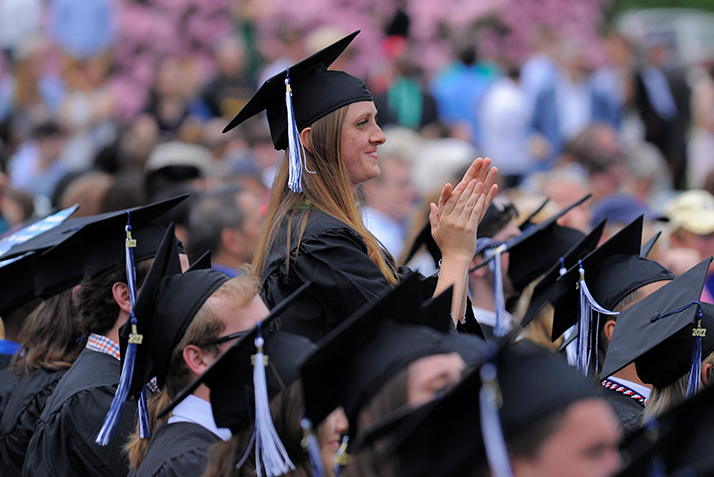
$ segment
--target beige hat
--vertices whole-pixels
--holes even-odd
[[[199,170],[202,176],[206,177],[211,175],[214,169],[213,165],[214,159],[209,149],[203,146],[176,141],[158,144],[152,151],[145,165],[145,169],[147,173],[156,171],[165,167],[174,166],[192,166]]]
[[[683,193],[667,205],[665,209],[665,214],[669,219],[673,229],[681,228],[697,235],[708,235],[714,232],[714,197],[709,192],[702,190],[692,190]]]

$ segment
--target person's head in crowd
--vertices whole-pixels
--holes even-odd
[[[245,42],[240,35],[225,35],[217,40],[213,47],[213,55],[216,62],[216,68],[218,75],[226,79],[233,79],[238,78],[245,73],[246,66],[247,54]]]
[[[553,169],[545,173],[538,174],[533,177],[533,190],[550,199],[553,204],[561,208],[573,203],[590,192],[586,178],[576,169],[566,167]],[[589,232],[591,224],[591,211],[587,202],[572,209],[560,219],[558,223],[581,231],[585,233]]]
[[[225,125],[225,118],[212,118],[203,123],[202,128],[203,133],[201,143],[210,150],[213,155],[215,161],[219,161],[224,159],[226,155],[230,157],[232,150],[237,146],[232,143],[237,142],[240,149],[245,148],[245,143],[243,139],[239,137],[234,137],[222,133],[222,130]]]
[[[67,185],[61,195],[58,206],[63,209],[70,207],[75,204],[79,204],[80,208],[72,217],[86,217],[105,212],[101,207],[102,203],[107,192],[113,184],[114,178],[108,173],[97,171],[87,171],[76,177]]]
[[[412,173],[414,185],[423,197],[429,196],[437,190],[440,190],[443,185],[457,177],[458,172],[465,170],[478,155],[476,148],[469,142],[453,138],[431,140],[424,146],[414,158]],[[435,161],[436,156],[439,160]]]
[[[11,228],[28,220],[35,214],[35,208],[33,198],[30,194],[22,190],[7,186],[3,188],[3,184],[0,184],[0,215],[5,218]],[[4,180],[0,177],[0,183]]]
[[[686,272],[624,311],[618,318],[603,371],[609,373],[617,371],[632,362],[641,381],[653,387],[646,404],[642,422],[658,415],[699,391],[701,387],[712,384],[714,369],[714,338],[706,331],[714,326],[714,305],[699,301],[711,261],[711,256]]]
[[[119,160],[122,167],[136,169],[143,171],[146,163],[152,151],[158,143],[159,137],[159,130],[157,122],[152,116],[146,113],[141,113],[133,117],[119,138]]]
[[[588,187],[593,196],[594,203],[606,196],[618,191],[626,178],[626,169],[624,165],[624,155],[616,131],[609,125],[602,123],[593,123],[581,131],[566,144],[564,154],[566,160],[580,165],[587,173]]]
[[[362,189],[366,206],[377,210],[397,223],[403,224],[411,211],[416,194],[416,191],[411,180],[411,163],[397,156],[386,156],[380,158],[380,175],[374,179],[363,184]]]
[[[714,254],[714,196],[703,190],[692,190],[683,193],[665,206],[665,216],[670,220],[669,225],[671,231],[670,242],[672,248],[682,247],[697,250],[700,255],[700,259]]]
[[[207,179],[212,176],[214,158],[210,151],[202,146],[175,141],[158,144],[152,151],[145,165],[146,178],[145,183],[146,193],[148,201],[155,201],[159,195],[167,189],[177,185],[184,184],[200,190],[205,189]]]
[[[627,180],[623,183],[628,192],[643,202],[649,202],[655,197],[656,193],[666,189],[671,189],[672,181],[668,167],[664,156],[656,146],[644,141],[628,144],[624,148],[627,173]]]
[[[593,227],[604,219],[607,219],[606,228],[601,239],[601,243],[605,241],[625,226],[640,216],[644,216],[644,220],[643,237],[648,237],[654,235],[654,229],[653,222],[661,218],[655,215],[646,204],[636,197],[628,194],[621,194],[617,193],[604,198],[594,205],[592,212],[592,219],[591,226]]]
[[[368,461],[345,469],[344,475],[412,475],[487,476],[506,469],[515,477],[536,476],[596,477],[613,475],[621,463],[618,450],[619,430],[613,411],[607,402],[599,397],[588,380],[562,360],[532,343],[522,341],[503,347],[494,358],[472,371],[451,391],[438,401],[414,411],[386,430],[392,441],[380,452],[363,454]],[[487,456],[485,445],[496,446],[498,441],[505,443],[505,452],[497,457]],[[501,466],[495,469],[488,468],[492,464]],[[353,460],[362,459],[358,452]],[[389,470],[384,474],[377,467]]]
[[[251,263],[253,257],[258,245],[263,219],[260,200],[251,192],[235,186],[225,186],[205,193],[192,203],[189,215],[188,232],[188,244],[191,256],[195,258],[210,250],[213,267],[234,276],[241,265]]]
[[[100,208],[100,212],[108,212],[118,210],[122,210],[139,206],[146,203],[144,186],[144,174],[141,170],[128,168],[120,171],[114,174],[112,183],[106,191],[101,201]]]

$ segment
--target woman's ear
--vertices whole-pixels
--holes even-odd
[[[306,127],[301,131],[300,136],[302,142],[305,149],[310,152],[312,153],[310,140],[311,136],[311,127]]]
[[[710,385],[712,380],[712,364],[710,363],[703,363],[701,367],[701,380],[704,385]]]

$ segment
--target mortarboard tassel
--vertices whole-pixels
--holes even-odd
[[[697,326],[691,331],[694,338],[694,343],[687,386],[686,398],[691,397],[699,391],[702,355],[702,339],[705,335],[707,330],[701,327],[702,309],[700,301],[694,301],[685,305],[665,313],[659,315],[651,320],[653,322],[668,316],[679,313],[694,305],[698,306],[697,315]]]
[[[125,240],[127,284],[129,289],[131,309],[130,314],[130,320],[132,331],[129,337],[119,383],[113,399],[102,426],[94,441],[104,447],[109,443],[124,410],[133,376],[137,345],[141,344],[143,336],[137,333],[137,320],[133,310],[136,299],[136,280],[133,250],[136,246],[136,240],[132,238],[131,231],[130,214],[127,210],[127,224],[125,228],[127,236]],[[140,398],[139,415],[140,437],[145,438],[149,437],[148,415],[145,402],[143,408],[143,413]]]
[[[257,325],[258,334],[254,342],[256,349],[256,353],[253,358],[254,371],[253,375],[255,399],[255,466],[258,477],[276,477],[284,474],[295,468],[275,429],[270,411],[265,367],[268,359],[263,350],[264,342],[261,331],[260,321]],[[265,474],[261,473],[264,469]]]
[[[494,305],[496,316],[496,320],[494,328],[494,336],[504,336],[509,332],[509,328],[506,318],[505,301],[503,291],[503,275],[501,263],[501,254],[506,246],[502,244],[494,249],[493,254],[488,266],[493,271],[494,279]]]
[[[491,473],[495,477],[512,477],[512,472],[498,411],[500,398],[500,392],[497,380],[496,366],[491,363],[487,363],[482,366],[480,373],[482,384],[479,393],[481,428],[488,461]]]
[[[341,444],[336,453],[335,460],[334,477],[340,477],[341,472],[344,467],[349,463],[350,457],[347,453],[347,449],[349,438],[347,435],[344,435]]]
[[[303,417],[300,422],[304,436],[301,444],[303,448],[308,454],[312,470],[312,477],[324,477],[326,474],[322,459],[320,446],[312,428],[312,423],[309,418]]]
[[[590,371],[592,354],[596,354],[596,361],[595,366],[597,369],[597,357],[599,318],[601,314],[615,316],[620,313],[607,310],[599,305],[590,292],[585,281],[585,272],[582,266],[582,261],[578,260],[580,277],[578,284],[580,299],[578,327],[577,350],[576,368],[587,376]],[[598,322],[594,328],[596,332],[591,334],[592,328],[593,312],[597,313]]]
[[[302,193],[302,184],[303,158],[305,154],[304,147],[300,137],[295,118],[292,100],[292,92],[289,74],[289,68],[287,68],[285,81],[286,89],[285,97],[287,112],[288,133],[289,173],[288,186],[292,192]],[[310,173],[314,172],[305,167],[305,170]]]
[[[561,266],[559,270],[559,274],[560,276],[564,275],[567,271],[567,267],[565,265],[564,258],[562,255],[559,259]]]

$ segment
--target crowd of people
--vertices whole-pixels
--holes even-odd
[[[475,42],[453,39],[453,61],[427,77],[409,43],[409,17],[400,10],[386,29],[383,55],[389,60],[363,81],[348,73],[350,44],[360,36],[328,28],[285,33],[282,58],[256,69],[245,30],[221,36],[212,49],[215,76],[199,82],[185,58],[162,56],[146,104],[130,118],[121,118],[118,98],[106,79],[113,65],[109,50],[80,54],[81,38],[63,37],[62,76],[46,69],[48,40],[29,35],[6,48],[0,90],[0,471],[1,475],[207,475],[514,476],[709,475],[713,467],[707,442],[714,341],[707,328],[714,325],[714,164],[707,156],[714,129],[714,67],[678,65],[671,45],[659,37],[638,45],[613,31],[603,38],[609,60],[595,67],[582,46],[545,28],[533,32],[533,52],[524,60],[479,57]],[[90,33],[99,39],[112,34],[108,27]]]

